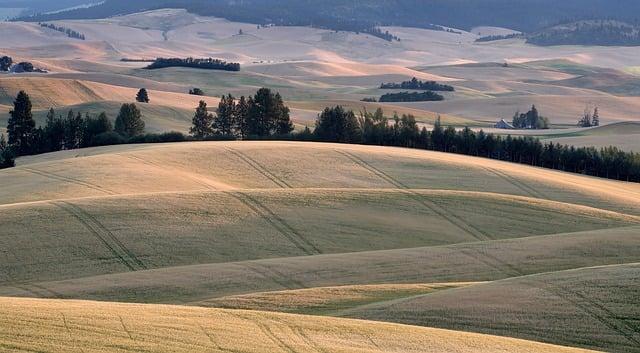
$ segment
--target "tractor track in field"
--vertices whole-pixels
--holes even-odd
[[[538,191],[513,177],[501,171],[494,168],[487,167],[483,167],[484,169],[502,179],[508,183],[514,186],[525,193],[525,194],[534,198],[545,199],[547,198]]]
[[[245,153],[239,151],[229,147],[224,148],[234,155],[260,174],[281,188],[292,188],[292,186],[283,179],[277,176],[271,172],[259,163]]]
[[[359,157],[346,151],[336,150],[336,152],[348,158],[354,163],[368,171],[389,184],[401,190],[411,198],[439,216],[443,218],[453,225],[474,238],[481,241],[488,240],[493,240],[489,235],[463,220],[459,217],[447,211],[432,201],[426,200],[418,193],[413,190],[408,186],[392,177],[391,176],[363,160]]]
[[[52,203],[56,206],[76,218],[80,223],[84,225],[86,229],[102,242],[105,246],[115,257],[119,259],[121,263],[132,271],[143,270],[148,269],[146,265],[132,252],[109,230],[90,214],[78,206],[68,202],[62,201]]]
[[[248,322],[252,324],[258,328],[268,339],[274,343],[283,350],[290,353],[296,353],[298,352],[280,338],[273,332],[269,326],[263,323],[258,320],[250,320],[246,318],[231,311],[226,313],[231,316],[244,322]]]
[[[299,232],[294,229],[283,219],[253,197],[241,192],[226,192],[226,193],[239,201],[262,218],[288,240],[297,248],[307,255],[316,255],[322,253],[316,246],[302,236]]]
[[[570,303],[589,316],[590,316],[617,333],[638,347],[640,347],[640,333],[638,329],[623,320],[616,320],[615,317],[617,315],[604,306],[590,299],[584,295],[576,291],[561,285],[540,281],[532,281],[540,288]]]
[[[616,315],[603,305],[578,292],[562,286],[534,279],[532,280],[525,279],[535,287],[548,292],[570,303],[587,315],[597,320],[607,327],[616,332],[633,344],[640,346],[639,330],[623,320],[619,320],[613,319]],[[527,275],[514,266],[503,261],[496,257],[485,252],[476,251],[475,254],[471,251],[463,248],[462,253],[514,278],[527,276]]]
[[[249,270],[262,277],[275,283],[284,289],[289,290],[293,290],[305,287],[300,282],[294,281],[288,281],[295,285],[293,286],[282,279],[287,279],[287,277],[281,273],[265,266],[260,265],[255,263],[237,263],[237,265],[244,268]]]
[[[102,187],[98,185],[77,179],[56,174],[29,167],[22,167],[21,169],[31,173],[51,179],[64,182],[82,186],[98,191],[102,192],[109,195],[116,195],[117,193]]]

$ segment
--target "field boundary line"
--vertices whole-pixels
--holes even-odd
[[[300,250],[309,255],[316,255],[322,253],[317,247],[306,239],[289,225],[281,218],[259,201],[243,192],[235,191],[237,192],[225,192],[243,204],[261,217],[282,235],[286,238]]]
[[[239,151],[229,147],[224,148],[247,164],[256,171],[268,179],[281,188],[292,188],[292,186],[282,179],[277,176],[245,153]]]
[[[474,238],[481,241],[488,240],[493,240],[490,236],[473,226],[469,224],[457,216],[446,212],[442,207],[431,201],[424,199],[421,194],[377,168],[363,160],[359,157],[349,152],[340,150],[334,150],[349,159],[356,164],[372,173],[403,192],[415,201],[421,204],[427,208]]]

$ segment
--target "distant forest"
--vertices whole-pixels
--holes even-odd
[[[220,59],[206,58],[202,59],[192,58],[187,58],[183,59],[179,58],[158,58],[145,68],[148,69],[156,69],[172,67],[185,67],[212,70],[235,71],[240,71],[240,63],[229,63]]]
[[[263,24],[315,26],[340,30],[363,29],[390,25],[429,28],[437,24],[464,29],[484,25],[499,26],[531,33],[561,22],[574,21],[593,18],[607,18],[632,22],[640,11],[640,2],[636,0],[477,0],[372,0],[368,1],[354,0],[327,0],[323,1],[307,0],[221,0],[217,1],[203,0],[108,0],[94,7],[58,13],[39,15],[22,19],[32,21],[49,21],[58,19],[101,18],[162,8],[182,8],[196,14],[220,17],[235,21]]]
[[[434,101],[441,101],[445,98],[441,95],[431,91],[427,91],[425,92],[411,92],[389,93],[385,94],[380,97],[379,102],[411,102]]]
[[[56,26],[55,24],[49,23],[45,23],[41,22],[38,24],[42,27],[51,29],[65,34],[70,38],[78,39],[80,40],[84,40],[86,39],[84,34],[78,32],[61,26]]]
[[[454,91],[454,87],[450,86],[451,85],[440,84],[434,81],[421,81],[414,77],[412,80],[399,83],[383,83],[380,85],[380,89],[407,89],[420,90],[443,91]]]
[[[590,20],[569,23],[552,27],[526,36],[528,43],[542,46],[563,45],[590,45],[613,46],[636,46],[640,45],[640,26],[636,24],[631,24],[619,21],[605,20]]]

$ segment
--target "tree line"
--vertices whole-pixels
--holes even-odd
[[[78,39],[81,40],[85,40],[85,35],[72,29],[59,26],[54,25],[56,24],[50,23],[39,22],[38,24],[42,27],[51,29],[65,34],[70,38]]]
[[[495,135],[482,131],[476,132],[467,127],[458,130],[451,126],[445,128],[438,117],[431,131],[419,127],[414,116],[410,115],[394,116],[390,119],[385,116],[380,108],[373,113],[365,111],[358,114],[338,106],[333,108],[326,108],[318,117],[314,132],[300,133],[302,138],[308,140],[415,148],[483,157],[582,174],[626,181],[640,182],[640,153],[622,151],[615,147],[609,147],[598,149],[594,147],[576,147],[558,144],[553,142],[543,143],[538,139],[529,136],[519,137]]]
[[[387,93],[383,95],[379,98],[379,102],[410,102],[433,101],[440,101],[445,100],[443,96],[432,91],[426,91],[424,92],[405,92],[391,93]]]
[[[173,132],[157,135],[144,133],[145,126],[141,113],[134,103],[122,105],[113,129],[105,113],[95,116],[70,113],[64,118],[56,115],[53,109],[48,112],[46,126],[36,128],[31,112],[31,102],[26,92],[20,92],[14,102],[7,128],[8,140],[0,135],[0,168],[13,166],[15,156],[91,146],[124,143],[146,143],[190,140],[281,139],[406,147],[470,155],[595,176],[635,182],[640,182],[640,153],[622,151],[616,148],[574,147],[551,142],[543,143],[538,139],[529,136],[519,137],[495,135],[466,128],[443,127],[439,116],[431,130],[420,126],[413,115],[395,115],[391,118],[386,117],[380,108],[374,112],[364,111],[357,114],[340,106],[325,108],[317,117],[314,131],[306,128],[302,131],[294,132],[288,109],[280,95],[262,87],[254,96],[236,98],[231,95],[224,96],[220,101],[216,114],[209,112],[205,102],[201,101],[195,111],[189,138],[178,132]]]
[[[11,166],[16,156],[30,155],[57,151],[65,149],[74,149],[93,146],[122,143],[140,135],[144,132],[145,125],[140,111],[135,104],[123,104],[113,126],[105,111],[94,117],[88,113],[74,112],[70,109],[65,116],[57,114],[52,107],[48,112],[44,126],[37,127],[32,112],[32,104],[30,98],[26,92],[20,90],[13,104],[13,108],[9,113],[7,128],[8,139],[0,151],[1,158],[0,165]]]
[[[421,81],[414,77],[408,81],[404,81],[400,83],[383,83],[380,85],[380,89],[407,89],[420,90],[443,91],[448,91],[450,92],[455,90],[453,86],[438,83],[435,81]]]
[[[156,69],[172,67],[183,67],[203,69],[213,70],[234,71],[240,71],[240,64],[227,62],[219,59],[207,58],[190,58],[158,58],[152,63],[144,68],[149,69]]]
[[[519,129],[548,129],[550,124],[549,119],[545,117],[540,115],[538,110],[534,104],[529,111],[525,113],[516,112],[512,120],[512,124],[514,128]]]
[[[282,136],[290,134],[293,130],[293,124],[290,119],[290,110],[284,103],[280,93],[273,93],[269,88],[261,88],[251,97],[246,98],[242,96],[237,99],[230,94],[222,97],[220,101],[215,115],[209,112],[207,104],[201,100],[193,118],[190,133],[195,139],[208,139],[216,136],[233,139],[262,138],[272,136]]]

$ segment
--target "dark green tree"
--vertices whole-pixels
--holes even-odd
[[[293,129],[293,125],[290,120],[289,113],[289,108],[285,106],[280,94],[273,94],[269,88],[261,88],[256,93],[250,105],[247,121],[247,135],[254,136],[258,136],[281,135],[290,133]]]
[[[320,140],[344,143],[356,143],[362,141],[362,132],[357,119],[353,111],[345,111],[342,106],[337,106],[332,108],[325,108],[323,112],[318,115],[314,132],[315,136]]]
[[[140,111],[134,103],[128,104],[124,103],[121,107],[120,111],[116,119],[115,126],[115,131],[124,137],[128,138],[139,135],[143,133],[145,128],[145,124],[142,119],[142,115]]]
[[[0,169],[9,168],[15,166],[15,156],[12,149],[8,144],[4,134],[0,134]]]
[[[75,149],[80,148],[83,140],[84,121],[81,113],[79,111],[75,116],[72,110],[70,110],[67,117],[64,121],[64,145],[65,149]]]
[[[27,93],[20,90],[14,102],[14,108],[10,112],[7,128],[8,138],[8,143],[18,155],[24,155],[32,153],[32,149],[35,127],[35,122],[32,115],[32,104]]]
[[[214,118],[212,114],[208,112],[207,104],[205,101],[201,100],[198,107],[196,109],[194,116],[192,120],[192,126],[190,129],[190,134],[197,139],[203,139],[208,137],[213,134],[213,130],[212,125]]]
[[[235,99],[230,93],[227,97],[223,96],[220,101],[218,107],[217,114],[213,120],[212,126],[215,133],[219,135],[228,136],[234,136],[235,118],[235,114],[236,106]]]
[[[149,103],[149,96],[147,91],[145,88],[141,88],[138,92],[136,96],[136,101],[142,103]]]
[[[84,119],[82,139],[82,147],[94,146],[94,141],[97,136],[108,133],[113,131],[113,126],[111,122],[107,116],[105,112],[101,112],[95,119],[87,114]]]
[[[247,136],[247,132],[248,128],[247,126],[249,111],[252,100],[250,96],[248,100],[243,96],[241,96],[236,105],[235,110],[235,124],[234,128],[237,134],[241,139],[245,139]]]
[[[0,71],[8,71],[13,63],[13,61],[11,57],[7,56],[4,56],[0,57]]]

